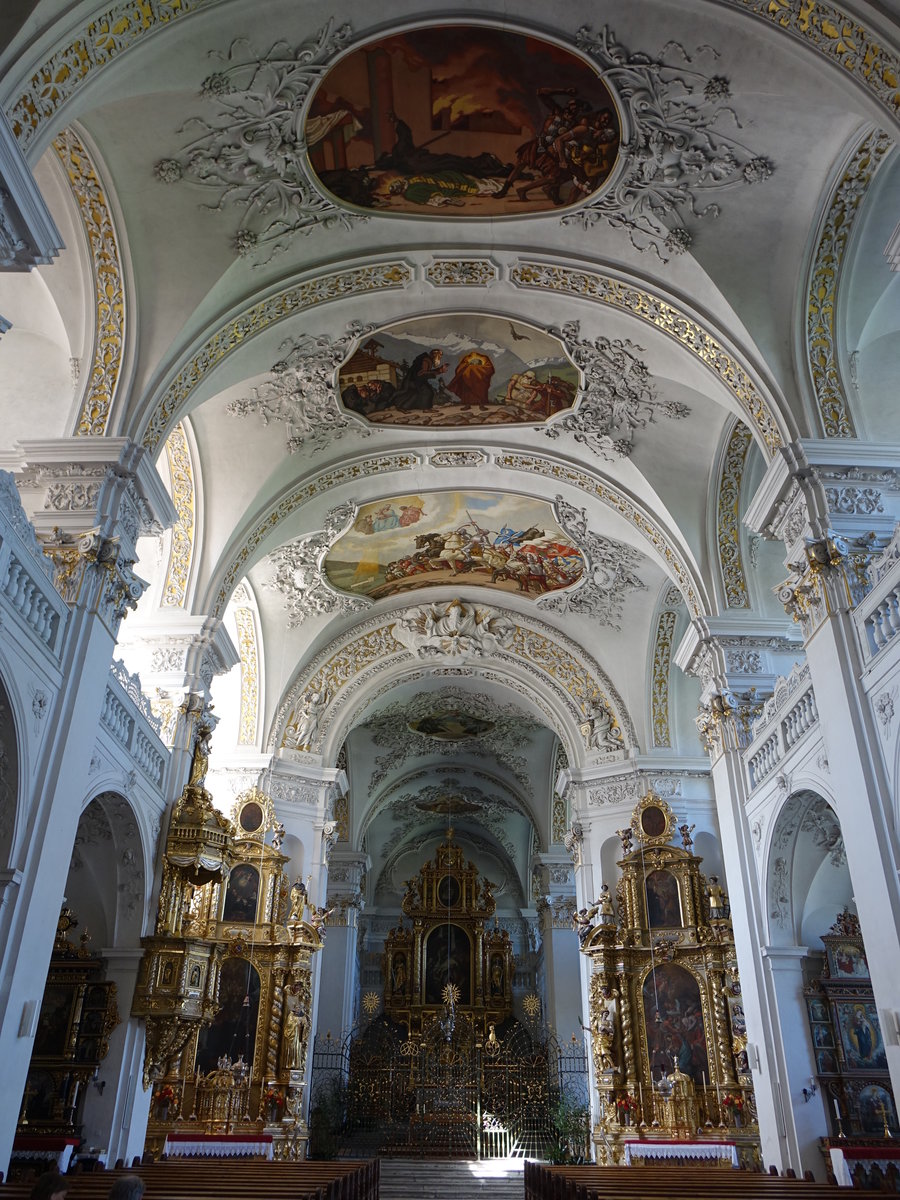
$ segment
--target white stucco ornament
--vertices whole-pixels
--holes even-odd
[[[511,645],[516,627],[506,616],[491,608],[467,604],[458,599],[447,602],[412,608],[406,611],[393,628],[394,637],[417,657],[434,661],[450,661],[458,663],[471,659],[487,657]]]

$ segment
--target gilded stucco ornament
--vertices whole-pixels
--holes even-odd
[[[737,422],[731,432],[723,458],[717,498],[717,541],[727,608],[750,608],[750,603],[741,550],[740,501],[741,484],[752,437],[750,429],[743,422]]]
[[[369,607],[372,601],[335,591],[327,581],[322,564],[329,549],[355,519],[358,510],[353,502],[345,502],[331,509],[326,515],[324,529],[298,539],[277,550],[268,557],[275,569],[275,575],[265,586],[284,595],[284,606],[289,614],[288,627],[292,628],[314,613],[355,612]]]
[[[183,422],[179,423],[172,431],[164,444],[171,485],[171,495],[179,517],[172,528],[172,543],[162,599],[163,607],[184,607],[194,546],[196,514],[196,500],[191,455]]]
[[[116,235],[104,189],[85,146],[74,130],[69,127],[54,140],[54,148],[66,173],[81,216],[90,250],[93,279],[95,334],[89,381],[77,422],[76,435],[102,434],[106,432],[120,374],[124,350],[125,326],[125,306],[124,279]]]
[[[619,157],[623,167],[611,185],[576,212],[563,216],[563,224],[578,222],[588,229],[602,219],[615,228],[624,228],[633,246],[642,251],[651,248],[663,262],[690,249],[693,239],[684,222],[690,217],[717,217],[720,208],[712,198],[730,187],[760,183],[772,175],[774,164],[739,141],[730,130],[742,128],[735,109],[725,102],[732,98],[728,79],[697,69],[696,56],[717,54],[710,46],[701,46],[692,58],[679,43],[670,42],[655,56],[627,50],[607,26],[595,33],[585,25],[576,33],[576,45],[600,67],[605,81],[614,89],[631,122],[630,137],[620,145]]]
[[[322,450],[351,430],[361,437],[367,437],[374,431],[367,423],[349,418],[338,402],[334,375],[353,343],[371,333],[376,326],[353,322],[342,337],[306,335],[295,341],[286,341],[280,348],[282,358],[271,367],[271,378],[255,389],[251,397],[236,400],[226,405],[226,413],[235,416],[258,415],[266,426],[272,420],[287,425],[287,448],[292,453],[304,449],[314,451]]]
[[[876,172],[893,144],[889,135],[877,128],[866,135],[852,153],[834,189],[824,214],[811,268],[807,304],[807,355],[818,409],[825,437],[852,438],[856,436],[854,424],[846,403],[845,391],[838,364],[835,323],[838,286],[844,257],[856,215]]]
[[[707,367],[734,396],[764,445],[769,456],[784,442],[776,414],[748,371],[705,326],[664,298],[631,284],[599,272],[569,265],[522,259],[516,262],[508,275],[515,286],[571,295],[629,313],[669,336]]]
[[[678,420],[689,415],[688,407],[675,401],[660,402],[646,365],[635,353],[643,349],[626,339],[610,339],[603,336],[591,339],[581,337],[579,323],[573,320],[560,328],[552,327],[547,331],[562,341],[571,357],[583,373],[583,385],[576,410],[540,428],[547,437],[555,439],[565,432],[571,433],[575,441],[585,445],[600,457],[609,460],[626,457],[631,454],[636,429],[644,427],[659,415]]]
[[[238,647],[240,658],[241,695],[238,744],[250,746],[256,744],[259,706],[259,661],[255,613],[251,606],[239,606],[234,609],[234,614],[238,637]]]
[[[678,614],[670,610],[664,610],[659,615],[654,645],[651,673],[651,725],[654,747],[671,747],[671,740],[669,706],[669,677],[675,627]]]

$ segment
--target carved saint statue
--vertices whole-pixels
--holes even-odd
[[[282,1040],[282,1066],[284,1070],[297,1069],[303,1066],[303,1051],[306,1038],[306,1017],[302,1006],[295,1009],[289,1007],[285,1013]]]
[[[712,918],[724,917],[726,913],[727,898],[722,888],[719,884],[717,876],[710,876],[708,885],[707,892],[709,898],[710,914]]]
[[[609,888],[610,887],[605,882],[601,886],[599,895],[596,904],[602,922],[607,924],[609,919],[614,918],[614,910]]]
[[[203,788],[207,774],[211,744],[212,727],[203,721],[198,727],[196,740],[194,746],[189,779],[189,787]]]
[[[308,899],[308,886],[309,878],[305,884],[299,877],[292,886],[290,893],[290,908],[288,920],[291,922],[297,922],[302,921],[303,917],[304,909]]]
[[[401,995],[405,992],[407,975],[405,955],[399,954],[394,956],[393,960],[392,981],[392,989],[394,994]]]

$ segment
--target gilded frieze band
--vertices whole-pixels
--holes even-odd
[[[594,271],[573,268],[561,264],[521,261],[509,272],[512,282],[521,287],[560,292],[607,305],[629,313],[671,337],[707,367],[734,395],[771,456],[784,441],[776,416],[745,368],[722,345],[715,336],[686,314],[662,298],[635,286]]]
[[[726,604],[730,608],[749,608],[750,604],[740,545],[740,491],[747,456],[752,440],[751,431],[741,422],[737,422],[730,435],[723,459],[717,499],[717,540]]]
[[[112,404],[120,374],[124,348],[125,306],[122,268],[116,235],[104,190],[86,148],[74,130],[69,127],[54,140],[54,148],[66,173],[81,216],[90,250],[95,304],[95,335],[89,381],[75,431],[77,435],[101,435],[106,433]]]
[[[259,302],[229,321],[208,337],[201,348],[177,374],[154,407],[141,439],[144,446],[152,451],[156,449],[174,415],[204,378],[234,350],[270,326],[316,306],[330,301],[405,286],[413,276],[407,263],[394,261],[318,275]]]
[[[170,556],[162,600],[163,607],[184,607],[194,546],[196,510],[195,493],[191,456],[183,423],[179,423],[166,440],[165,449],[170,479],[172,498],[178,514],[178,519],[173,527]]]
[[[838,285],[843,259],[856,215],[873,177],[893,142],[883,130],[875,129],[865,137],[851,155],[833,190],[825,212],[810,275],[807,306],[807,354],[817,405],[825,437],[852,438],[856,436],[854,424],[846,405],[844,391],[838,366],[835,339],[835,320]]]

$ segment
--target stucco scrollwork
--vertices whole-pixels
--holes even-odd
[[[614,227],[625,229],[633,245],[640,250],[653,249],[663,262],[690,249],[693,238],[683,222],[689,217],[716,217],[720,207],[708,198],[730,187],[763,182],[775,169],[769,159],[755,154],[726,130],[740,125],[736,112],[727,102],[732,98],[728,79],[699,70],[695,60],[701,54],[716,54],[709,45],[698,48],[693,59],[679,43],[671,42],[654,56],[625,49],[607,26],[596,33],[583,26],[576,35],[577,46],[600,66],[603,76],[615,87],[632,120],[631,137],[619,147],[623,169],[610,186],[577,212],[563,217],[563,223],[578,221],[588,228],[601,219]]]
[[[364,598],[352,597],[334,590],[324,576],[322,564],[329,549],[355,518],[357,510],[356,504],[348,501],[333,508],[326,514],[324,529],[298,539],[280,548],[268,557],[275,569],[274,577],[264,585],[284,595],[284,606],[289,614],[288,627],[292,628],[314,613],[353,612],[368,608],[372,602]]]
[[[215,54],[221,65],[201,82],[200,96],[216,105],[216,111],[190,123],[203,131],[179,153],[162,160],[155,167],[156,178],[167,185],[188,178],[215,194],[214,211],[236,204],[243,210],[233,244],[237,254],[267,260],[285,248],[297,234],[305,234],[318,225],[349,227],[368,218],[338,207],[314,186],[306,164],[309,137],[316,138],[316,130],[300,120],[307,98],[321,78],[322,68],[344,48],[352,35],[349,24],[335,28],[331,20],[314,36],[295,48],[282,40],[264,55],[254,54],[243,39],[233,42],[226,54]]]
[[[373,432],[365,423],[349,418],[339,404],[335,384],[335,372],[346,357],[351,343],[373,331],[374,326],[353,322],[342,337],[306,335],[295,341],[282,343],[282,358],[271,367],[272,377],[254,390],[253,396],[233,401],[226,406],[226,413],[235,416],[258,415],[266,425],[271,421],[283,422],[288,428],[287,448],[292,454],[302,448],[315,451],[323,449],[351,429],[361,437],[368,437]]]
[[[588,529],[586,510],[576,508],[557,494],[553,505],[558,524],[580,549],[585,559],[585,568],[580,585],[540,599],[537,604],[544,610],[587,613],[599,623],[618,629],[627,593],[647,588],[634,569],[643,561],[643,556],[631,547],[617,540],[595,534]]]
[[[576,410],[540,428],[547,437],[555,439],[565,432],[571,433],[576,442],[587,446],[600,457],[610,460],[629,456],[632,450],[635,430],[644,427],[658,415],[676,419],[686,417],[690,411],[685,405],[675,402],[659,402],[646,364],[636,355],[642,348],[626,339],[610,339],[602,336],[592,339],[579,337],[579,322],[570,322],[560,328],[552,326],[547,332],[563,341],[573,360],[583,373],[583,389]]]

